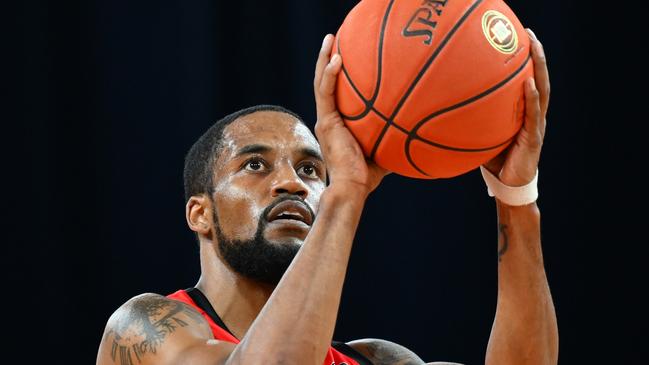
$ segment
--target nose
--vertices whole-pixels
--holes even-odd
[[[302,200],[306,199],[308,192],[307,187],[302,179],[298,175],[293,167],[287,165],[277,169],[272,184],[272,196],[276,197],[282,194],[298,195]]]

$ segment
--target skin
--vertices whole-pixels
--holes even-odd
[[[318,142],[304,126],[289,115],[276,112],[257,112],[241,118],[225,128],[224,150],[216,164],[213,194],[192,197],[186,204],[186,216],[189,227],[198,234],[201,248],[201,276],[197,285],[241,343],[237,345],[215,340],[205,320],[192,307],[156,294],[143,294],[126,302],[109,319],[98,353],[97,364],[321,364],[331,342],[352,242],[366,198],[380,183],[387,172],[364,158],[361,149],[342,121],[334,101],[335,80],[341,67],[340,55],[330,56],[333,36],[328,35],[325,39],[317,62],[314,83],[318,119],[315,129]],[[540,211],[535,203],[519,207],[508,206],[497,200],[498,228],[498,304],[486,356],[486,364],[557,364],[558,336],[556,318],[543,265],[540,236]],[[244,239],[254,236],[262,210],[283,193],[298,197],[318,214],[311,226],[296,222],[270,223],[263,236],[275,244],[301,245],[300,250],[277,286],[253,282],[232,271],[219,256],[213,216],[215,208],[224,236],[231,239]],[[520,187],[533,179],[540,156],[549,97],[549,81],[542,46],[530,31],[535,74],[525,85],[526,116],[523,128],[510,148],[485,166],[506,184]],[[424,364],[423,360],[403,346],[380,339],[363,339],[348,343],[376,364]],[[253,153],[239,154],[246,146],[265,145]],[[325,173],[329,174],[330,184],[325,186]]]

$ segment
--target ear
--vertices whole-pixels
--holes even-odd
[[[207,196],[201,195],[203,196],[192,196],[188,201],[186,205],[186,218],[189,228],[200,235],[208,235],[211,229],[211,212],[212,206],[211,201]]]

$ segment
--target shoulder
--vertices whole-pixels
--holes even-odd
[[[159,335],[167,335],[173,332],[178,328],[189,327],[201,330],[206,334],[210,333],[209,326],[206,321],[198,311],[186,303],[157,294],[151,293],[146,293],[133,297],[117,309],[108,320],[108,325],[115,330],[122,330],[137,325],[145,329],[151,329],[147,326],[153,326],[160,332]]]
[[[185,303],[156,294],[150,293],[145,293],[132,298],[117,309],[108,320],[100,346],[97,360],[97,364],[162,363],[173,356],[178,350],[190,345],[194,342],[213,338],[208,324],[198,311]]]
[[[352,348],[363,355],[375,365],[422,365],[426,364],[433,365],[462,365],[457,363],[443,362],[436,362],[426,363],[412,351],[403,346],[393,342],[380,339],[368,338],[354,341],[346,343]]]
[[[352,348],[363,355],[375,365],[421,365],[426,363],[414,353],[405,347],[395,343],[380,339],[369,338],[352,341],[347,343]]]

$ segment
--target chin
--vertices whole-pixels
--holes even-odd
[[[292,236],[287,236],[283,237],[279,237],[267,238],[267,241],[278,245],[288,245],[301,246],[304,242],[304,238]]]
[[[308,234],[311,227],[301,222],[297,224],[293,222],[272,222],[265,227],[264,237],[267,241],[280,244],[291,244],[302,245]]]

